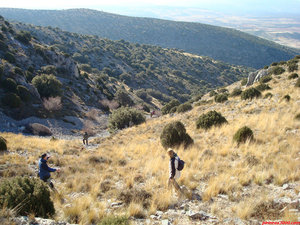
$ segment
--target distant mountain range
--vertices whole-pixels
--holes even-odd
[[[273,42],[232,29],[198,23],[184,22],[178,22],[165,20],[146,18],[123,16],[94,10],[84,9],[56,10],[30,10],[20,9],[0,8],[0,14],[8,19],[36,25],[58,27],[66,31],[74,32],[84,34],[97,35],[101,37],[116,40],[124,40],[135,43],[155,45],[167,48],[176,48],[190,53],[212,57],[212,58],[237,65],[243,65],[255,68],[260,68],[273,62],[287,60],[299,54],[299,50],[293,49],[279,45]]]

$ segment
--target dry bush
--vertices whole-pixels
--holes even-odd
[[[58,97],[49,97],[48,99],[46,98],[43,99],[43,105],[46,110],[50,112],[58,111],[62,108],[61,97],[57,96]]]
[[[119,107],[119,103],[117,101],[113,100],[111,100],[111,101],[107,99],[102,99],[104,100],[99,101],[101,105],[105,108],[107,108],[112,111],[113,110],[117,109]]]
[[[148,192],[142,189],[138,189],[134,188],[134,189],[125,190],[120,192],[118,196],[118,199],[128,205],[132,202],[141,202],[143,203],[143,207],[147,208],[149,205],[149,200],[151,199],[152,195]]]
[[[84,115],[89,119],[94,121],[98,121],[99,115],[99,111],[96,109],[91,109],[93,110],[90,110]]]
[[[85,120],[83,123],[83,127],[82,131],[85,132],[87,132],[89,136],[93,136],[97,133],[94,131],[95,127],[95,126],[93,122],[89,120]]]

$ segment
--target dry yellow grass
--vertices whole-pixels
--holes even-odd
[[[189,149],[180,148],[176,150],[181,158],[187,163],[178,184],[184,185],[190,190],[200,189],[206,202],[219,194],[225,194],[232,196],[238,193],[246,186],[250,188],[271,183],[275,185],[281,185],[287,182],[295,182],[299,184],[300,172],[299,148],[300,144],[300,122],[293,119],[299,111],[300,89],[294,87],[295,80],[287,80],[287,73],[279,78],[275,76],[269,84],[272,88],[273,99],[255,99],[251,101],[241,101],[239,97],[231,98],[224,104],[212,104],[196,107],[188,113],[177,115],[173,117],[166,116],[149,120],[144,124],[121,131],[115,135],[100,141],[99,148],[92,151],[83,151],[80,141],[71,141],[63,140],[51,141],[46,138],[27,137],[8,133],[0,134],[8,140],[8,148],[13,152],[27,151],[29,156],[21,156],[17,154],[3,155],[0,160],[1,163],[9,162],[14,164],[33,165],[38,160],[38,156],[44,152],[49,152],[53,155],[51,164],[62,167],[62,174],[54,174],[56,186],[60,193],[60,197],[54,198],[58,218],[73,222],[79,222],[83,224],[100,221],[106,213],[107,208],[111,210],[110,202],[117,201],[121,193],[138,189],[151,194],[148,204],[132,201],[127,205],[114,210],[119,214],[124,214],[140,217],[149,215],[159,210],[165,210],[177,201],[171,191],[167,189],[166,184],[168,177],[168,158],[160,143],[159,137],[165,124],[175,120],[180,120],[185,124],[187,131],[196,143]],[[196,129],[195,122],[200,115],[211,110],[215,110],[222,113],[228,121],[226,125],[206,131]],[[248,220],[256,204],[249,204],[253,199],[244,198],[234,201],[232,214]],[[255,139],[253,143],[248,142],[239,146],[232,142],[233,134],[241,127],[246,125],[253,130]],[[288,93],[291,97],[291,102],[281,101],[282,97]],[[257,191],[254,198],[261,198],[266,194],[261,191]],[[218,207],[218,203],[213,203],[211,211],[216,212]],[[77,193],[81,197],[73,197]],[[284,218],[291,218],[287,214]]]

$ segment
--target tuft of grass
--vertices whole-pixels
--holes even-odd
[[[108,216],[104,218],[100,221],[99,225],[129,225],[129,221],[128,217],[124,216],[116,216],[110,215],[112,216]]]
[[[128,212],[129,216],[131,216],[135,218],[141,219],[145,218],[146,215],[142,204],[141,203],[131,202],[129,206],[128,207]]]

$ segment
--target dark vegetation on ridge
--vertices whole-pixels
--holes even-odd
[[[260,38],[232,29],[198,23],[184,22],[179,22],[148,18],[143,18],[123,16],[94,10],[84,9],[56,10],[32,10],[1,8],[0,13],[8,19],[37,25],[46,26],[58,27],[66,31],[92,35],[98,35],[101,37],[116,40],[123,39],[130,42],[142,44],[148,44],[171,48],[177,48],[190,53],[207,56],[233,64],[238,65],[244,65],[249,67],[260,68],[273,62],[289,59],[300,53],[298,50],[288,48]]]

